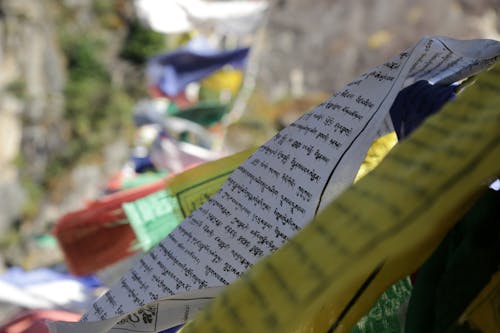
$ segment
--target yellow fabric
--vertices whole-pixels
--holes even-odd
[[[476,83],[437,114],[431,117],[406,140],[394,148],[376,169],[347,190],[324,210],[318,217],[276,252],[260,261],[243,276],[231,285],[192,321],[184,327],[183,332],[260,332],[346,332],[372,305],[378,296],[390,285],[412,272],[423,263],[462,214],[466,203],[486,186],[487,180],[500,174],[500,71],[498,65],[494,70],[480,75]]]
[[[177,197],[182,216],[186,217],[200,206],[212,195],[217,192],[232,172],[255,151],[255,147],[217,160],[205,163],[182,172],[173,176],[166,181],[166,189],[169,195]]]
[[[365,176],[377,166],[389,152],[398,142],[396,133],[393,132],[380,137],[374,141],[367,152],[365,159],[362,163],[354,181],[356,182]]]
[[[490,281],[468,307],[460,319],[460,323],[468,322],[474,329],[479,330],[483,333],[498,333],[500,330],[500,271],[497,271]]]
[[[238,92],[243,80],[243,74],[240,70],[228,69],[221,69],[201,81],[201,87],[209,89],[213,91],[219,91],[226,90],[230,92],[234,96]]]

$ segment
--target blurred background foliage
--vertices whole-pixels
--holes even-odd
[[[68,124],[66,149],[52,159],[41,186],[53,185],[63,173],[84,159],[97,158],[105,144],[120,136],[131,138],[133,129],[131,113],[135,101],[146,93],[142,77],[142,67],[135,67],[144,64],[149,57],[164,50],[166,43],[166,36],[141,25],[134,17],[127,17],[120,9],[120,2],[103,0],[94,0],[91,8],[96,18],[94,27],[82,27],[78,29],[71,29],[72,21],[64,22],[59,38],[66,61],[67,81],[64,92],[65,100],[64,117]],[[106,62],[107,58],[114,62],[123,61],[128,65],[125,75],[138,77],[140,80],[124,80],[117,82],[112,79],[113,74]],[[102,33],[105,31],[120,34],[118,45],[108,44]],[[61,12],[67,14],[69,10],[63,6]]]
[[[46,166],[40,177],[33,177],[33,173],[21,171],[29,169],[30,162],[27,156],[20,153],[16,159],[16,165],[20,171],[20,183],[25,193],[25,197],[21,217],[25,222],[37,218],[44,197],[61,198],[65,196],[57,191],[67,191],[66,184],[74,167],[87,161],[102,162],[103,147],[117,138],[124,138],[129,142],[133,135],[132,112],[135,101],[147,94],[143,78],[143,66],[149,57],[165,50],[167,39],[165,35],[156,32],[140,24],[131,11],[130,3],[123,1],[93,0],[84,9],[75,1],[46,1],[50,6],[51,15],[56,27],[55,41],[60,49],[66,78],[63,91],[64,105],[62,109],[62,117],[58,121],[60,139],[64,141],[63,149],[58,149],[48,154]],[[28,98],[25,83],[21,78],[9,83],[5,89],[21,100]]]

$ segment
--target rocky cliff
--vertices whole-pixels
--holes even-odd
[[[68,47],[81,47],[81,41],[92,41],[101,46],[96,57],[106,73],[107,79],[99,88],[103,90],[99,96],[114,98],[115,92],[123,93],[126,76],[132,72],[129,67],[117,58],[126,33],[126,25],[120,15],[116,14],[116,8],[121,2],[82,0],[0,0],[0,198],[0,245],[4,248],[17,239],[20,229],[24,235],[48,230],[51,224],[63,213],[81,206],[86,199],[94,198],[99,195],[104,181],[113,172],[119,169],[128,154],[126,136],[121,134],[124,126],[115,128],[116,132],[107,137],[112,137],[87,159],[83,148],[77,147],[82,154],[73,153],[72,140],[76,133],[74,119],[68,113],[68,106],[74,105],[68,102],[69,84],[73,84],[75,90],[82,90],[98,81],[86,80],[87,85],[77,85],[72,74]],[[97,114],[107,112],[101,104],[89,99],[84,106],[87,110],[95,109]],[[123,104],[123,114],[129,114],[131,106],[128,102]],[[92,122],[89,129],[100,135]],[[123,115],[116,115],[116,119],[125,119]]]
[[[5,0],[0,3],[0,125],[0,164],[2,171],[0,175],[0,197],[9,199],[0,201],[0,230],[4,231],[12,219],[19,218],[22,206],[26,195],[20,183],[21,172],[34,181],[40,181],[44,173],[50,155],[62,147],[63,143],[60,137],[64,101],[63,92],[65,81],[65,73],[63,61],[55,33],[50,10],[47,1],[9,1]],[[17,168],[21,159],[27,161],[22,171]]]
[[[382,0],[353,1],[349,0],[277,0],[269,17],[259,76],[259,83],[273,100],[291,93],[298,95],[313,91],[335,91],[366,70],[382,62],[394,54],[412,45],[424,35],[441,35],[463,39],[474,38],[490,38],[499,39],[500,24],[499,22],[500,0],[417,0],[406,0],[400,1]]]

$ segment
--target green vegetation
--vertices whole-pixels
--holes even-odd
[[[96,25],[86,27],[74,26],[69,22],[61,22],[61,32],[60,43],[67,62],[67,81],[65,89],[65,104],[64,117],[68,125],[66,135],[67,147],[51,160],[47,168],[43,186],[57,187],[57,179],[64,178],[64,174],[68,172],[78,163],[84,160],[99,159],[104,146],[119,137],[129,138],[133,128],[131,116],[134,100],[144,95],[143,68],[133,68],[120,60],[116,50],[127,50],[128,58],[135,66],[141,58],[145,61],[151,52],[156,52],[163,47],[165,40],[134,23],[129,27],[117,10],[116,1],[94,0],[92,8],[96,18]],[[127,28],[130,32],[128,38],[121,38]],[[113,80],[113,76],[118,74],[125,80]],[[114,65],[119,65],[118,71]]]
[[[138,65],[144,64],[150,57],[164,50],[165,48],[166,39],[164,35],[145,27],[138,22],[136,20],[130,24],[128,34],[121,52],[121,57],[126,60]]]
[[[23,206],[23,216],[27,218],[33,218],[37,215],[40,203],[43,198],[43,189],[38,185],[34,182],[30,180],[25,177],[21,178],[21,184],[24,190],[26,195],[26,199]]]
[[[69,124],[68,143],[67,148],[54,159],[47,170],[47,180],[50,181],[52,177],[56,176],[90,154],[100,153],[101,148],[115,138],[126,134],[131,126],[131,113],[133,105],[133,99],[123,87],[113,84],[110,73],[105,66],[102,60],[106,45],[97,38],[85,37],[66,40],[62,45],[67,59],[68,80],[65,90],[66,109],[64,115]]]
[[[26,96],[26,83],[22,80],[16,80],[11,82],[7,85],[5,90],[9,93],[10,93],[20,99],[24,99]]]
[[[93,0],[90,9],[89,20],[82,20],[82,7],[67,5],[61,1],[52,2],[54,18],[59,35],[59,43],[66,65],[66,85],[64,90],[65,104],[61,134],[66,145],[64,149],[50,153],[48,162],[43,179],[33,180],[31,175],[27,173],[21,176],[27,199],[24,209],[23,218],[28,221],[36,217],[42,198],[47,194],[57,201],[66,189],[68,178],[73,168],[80,163],[91,161],[103,161],[103,148],[118,138],[131,139],[133,134],[132,113],[134,101],[146,94],[142,65],[151,56],[165,49],[166,41],[164,35],[155,32],[141,25],[133,16],[128,3],[120,0]],[[12,83],[6,88],[10,93],[22,99],[26,96],[25,82],[17,81]],[[21,155],[17,162],[24,163]]]
[[[116,9],[117,5],[119,5],[119,1],[101,0],[93,0],[92,7],[93,11],[97,17],[97,19],[101,26],[108,29],[118,29],[123,27],[124,23],[117,10]]]

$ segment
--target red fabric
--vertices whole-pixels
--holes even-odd
[[[173,96],[170,96],[171,99],[179,109],[184,109],[193,106],[193,103],[188,99],[186,94],[184,90],[177,95]]]
[[[196,103],[194,103],[188,99],[185,91],[183,91],[178,94],[174,96],[164,94],[159,88],[159,87],[155,85],[152,85],[148,86],[149,95],[153,98],[159,98],[166,97],[172,101],[179,109],[183,109],[188,108],[194,105]]]
[[[154,85],[149,85],[148,88],[149,95],[153,98],[166,97],[167,97],[159,88],[158,86]]]
[[[86,208],[66,214],[59,219],[52,232],[57,239],[64,254],[67,265],[71,273],[78,275],[91,274],[135,253],[129,249],[136,239],[132,229],[126,220],[126,215],[122,208],[123,203],[130,202],[164,188],[165,180],[163,180],[111,194],[88,204]]]
[[[115,192],[119,191],[122,187],[122,184],[124,179],[124,175],[122,171],[120,171],[114,175],[108,182],[106,187],[106,191],[111,192]]]
[[[49,333],[49,330],[45,323],[46,320],[53,321],[62,321],[75,322],[79,320],[81,316],[80,314],[58,310],[29,310],[21,313],[0,327],[0,333]]]

